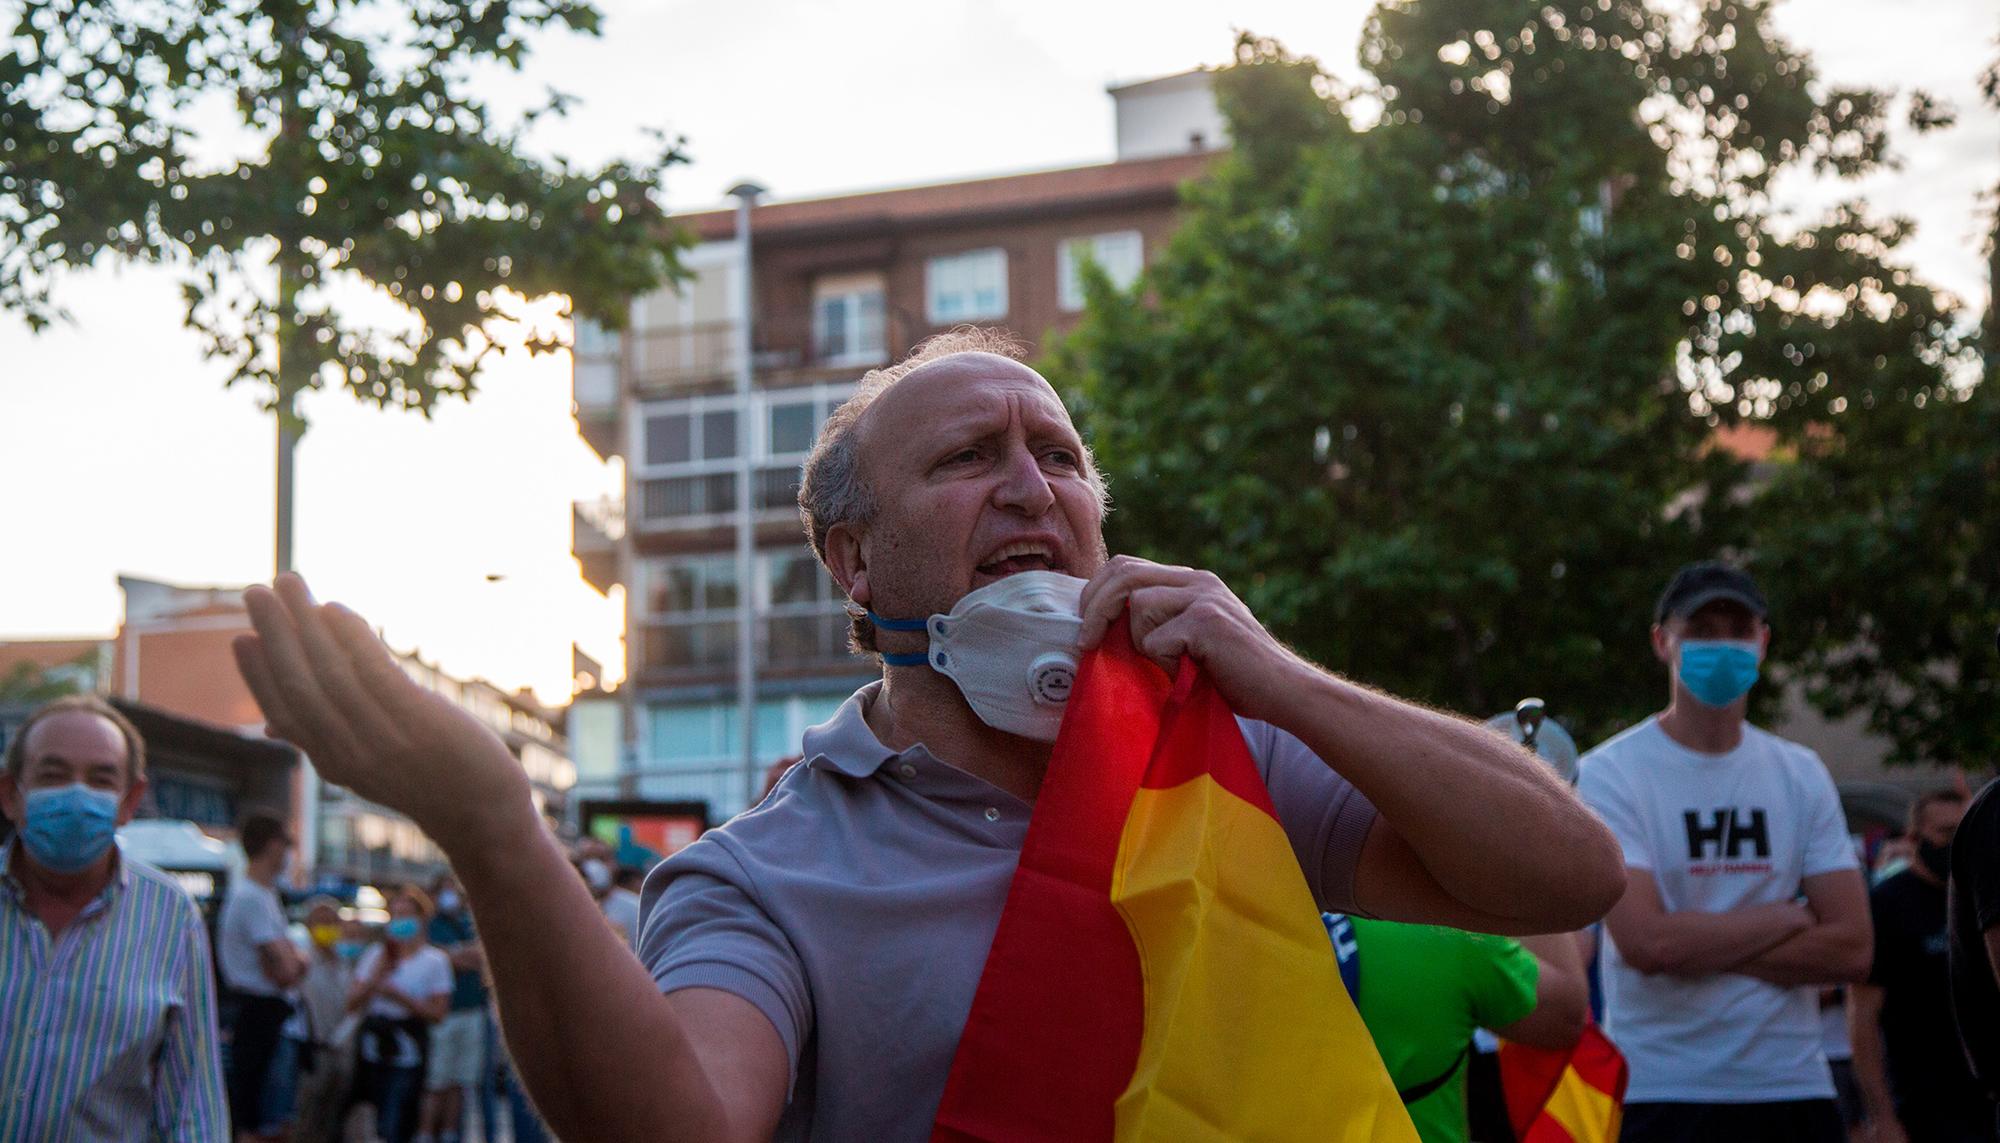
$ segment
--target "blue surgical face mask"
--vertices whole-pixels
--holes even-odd
[[[114,842],[120,797],[114,792],[94,789],[80,783],[57,787],[46,787],[28,791],[25,796],[25,820],[21,830],[22,843],[30,856],[39,864],[55,872],[67,874],[80,872],[90,867],[105,854]]]
[[[1681,684],[1700,702],[1711,707],[1727,707],[1745,695],[1758,679],[1760,647],[1756,641],[1721,640],[1685,640],[1680,643],[1678,671]]]
[[[357,941],[341,940],[335,942],[333,947],[336,953],[342,960],[350,961],[357,960],[361,955],[365,947],[364,943]]]
[[[385,932],[389,938],[400,941],[408,941],[416,939],[421,931],[418,920],[414,918],[403,917],[390,920],[385,927]]]

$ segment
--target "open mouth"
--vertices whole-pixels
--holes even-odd
[[[998,549],[976,569],[981,575],[997,578],[1028,571],[1063,571],[1063,565],[1059,562],[1053,545],[1040,541],[1021,541],[1008,544]]]

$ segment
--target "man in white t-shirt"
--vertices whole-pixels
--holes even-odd
[[[225,998],[226,1077],[230,1111],[236,1140],[283,1138],[293,1117],[297,1060],[282,1033],[294,1010],[288,993],[303,977],[308,964],[288,936],[285,917],[275,886],[289,861],[293,840],[286,822],[272,814],[257,812],[247,815],[238,833],[247,859],[244,874],[230,883],[218,920],[216,955]]]
[[[1769,643],[1765,598],[1747,574],[1721,563],[1699,563],[1678,571],[1658,602],[1651,638],[1654,653],[1668,668],[1673,686],[1668,708],[1592,750],[1581,762],[1580,793],[1618,837],[1628,869],[1628,890],[1608,917],[1603,972],[1607,1031],[1628,1058],[1631,1076],[1622,1137],[1627,1143],[1688,1140],[1703,1143],[1840,1143],[1845,1137],[1821,1038],[1818,986],[1865,980],[1873,947],[1866,892],[1832,780],[1814,752],[1745,723],[1747,696]]]

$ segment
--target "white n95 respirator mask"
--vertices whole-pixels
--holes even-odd
[[[1054,742],[1077,671],[1081,622],[1079,607],[1085,580],[1051,571],[1019,572],[965,595],[948,614],[934,614],[926,620],[891,620],[868,611],[868,619],[886,631],[925,631],[930,645],[926,653],[883,653],[884,662],[894,665],[926,665],[954,680],[977,717],[997,730],[1044,742]]]

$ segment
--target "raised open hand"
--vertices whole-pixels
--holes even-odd
[[[361,617],[339,604],[317,605],[299,575],[281,574],[271,589],[252,587],[244,595],[257,635],[239,637],[233,645],[239,669],[265,714],[268,734],[299,746],[324,778],[410,817],[449,853],[457,846],[479,844],[482,830],[513,825],[531,801],[527,778],[500,739],[468,712],[413,682]]]

